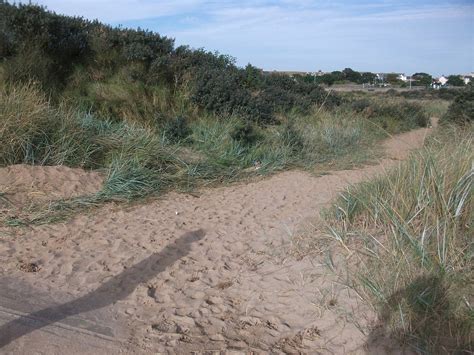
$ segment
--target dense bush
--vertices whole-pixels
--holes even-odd
[[[250,146],[255,144],[263,138],[256,130],[256,128],[249,122],[245,122],[238,125],[231,131],[231,135],[232,139],[245,146]]]
[[[294,79],[286,75],[270,74],[264,78],[262,89],[259,94],[258,99],[274,111],[281,112],[287,112],[291,110],[296,110],[302,113],[308,113],[311,108],[316,106],[321,107],[323,106],[328,109],[332,109],[341,104],[341,98],[337,95],[328,92],[319,86]]]
[[[377,79],[376,74],[369,72],[357,72],[350,68],[346,68],[341,71],[334,71],[330,73],[326,73],[322,75],[315,76],[310,74],[306,75],[296,75],[297,80],[302,82],[309,83],[315,83],[324,84],[330,86],[336,83],[343,83],[348,82],[358,84],[374,83]]]
[[[412,75],[412,81],[413,79],[412,85],[415,86],[422,86],[429,87],[431,84],[433,80],[432,76],[429,74],[421,72],[422,73],[416,73]]]
[[[423,105],[419,102],[409,101],[402,98],[395,97],[387,98],[386,95],[369,95],[365,93],[358,92],[344,93],[341,108],[361,114],[374,123],[390,133],[401,132],[420,127],[426,127],[429,123],[429,115],[427,109],[435,106],[434,100],[429,104]]]
[[[371,102],[369,99],[365,98],[360,98],[362,99],[355,99],[351,101],[349,105],[351,109],[355,111],[356,112],[362,112],[367,109],[371,106]]]
[[[81,19],[55,15],[47,12],[41,7],[33,5],[19,5],[15,7],[2,2],[0,6],[4,9],[1,12],[7,15],[3,20],[1,37],[8,39],[10,50],[3,54],[12,61],[7,67],[7,77],[11,80],[19,80],[26,81],[33,79],[40,81],[45,87],[52,88],[56,85],[61,85],[65,84],[66,79],[76,65],[84,62],[90,53],[87,31],[89,24]],[[24,64],[28,60],[26,75],[21,75],[20,69]]]
[[[192,132],[185,117],[181,116],[178,116],[173,119],[167,122],[164,129],[164,132],[167,139],[174,143],[178,142],[183,141],[190,136]]]
[[[195,103],[209,111],[225,117],[226,116],[236,115],[249,116],[253,114],[257,115],[259,112],[253,112],[251,102],[251,94],[241,85],[243,78],[240,72],[236,69],[225,70],[209,68],[204,68],[199,71],[197,77],[195,87],[192,98]]]
[[[466,90],[460,93],[455,99],[453,103],[449,106],[448,110],[442,119],[442,122],[452,122],[460,124],[472,122],[474,121],[474,91],[471,87]]]
[[[407,99],[427,99],[431,100],[435,99],[448,100],[452,100],[463,90],[456,88],[443,88],[439,89],[415,90],[403,91],[399,91],[391,89],[380,95],[387,97],[401,97]]]
[[[459,87],[464,86],[464,81],[460,76],[456,75],[450,75],[448,78],[447,84],[453,86]]]

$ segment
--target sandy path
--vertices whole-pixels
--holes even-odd
[[[80,215],[65,223],[16,229],[0,229],[0,306],[13,318],[3,317],[0,307],[0,352],[29,353],[34,349],[48,353],[59,353],[66,348],[71,353],[95,353],[85,345],[89,341],[77,334],[76,350],[51,329],[60,325],[65,329],[83,329],[102,335],[116,344],[105,348],[104,353],[150,353],[154,352],[185,353],[192,351],[228,350],[228,353],[266,352],[281,353],[363,353],[366,336],[347,318],[350,311],[358,306],[357,298],[342,286],[332,282],[325,265],[307,257],[300,259],[290,255],[292,235],[305,221],[311,219],[345,187],[380,172],[407,156],[410,149],[420,147],[430,129],[420,129],[389,139],[385,144],[388,158],[375,165],[356,170],[340,171],[319,178],[300,171],[284,172],[265,180],[247,184],[204,190],[199,198],[175,193],[144,205],[125,208],[110,204],[88,215]],[[36,272],[25,272],[25,265],[36,264]],[[28,313],[30,318],[43,320],[31,323],[23,321]],[[54,334],[60,338],[51,341],[46,334]]]

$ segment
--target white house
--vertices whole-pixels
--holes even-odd
[[[399,80],[404,81],[402,82],[406,82],[408,81],[408,77],[403,73],[402,73],[398,75],[397,78]]]
[[[473,79],[474,77],[474,72],[472,72],[467,74],[466,74],[462,76],[463,80],[465,85],[469,84]]]
[[[442,86],[446,85],[447,81],[448,83],[448,78],[443,75],[443,77],[442,75],[439,79],[438,77],[438,81]]]

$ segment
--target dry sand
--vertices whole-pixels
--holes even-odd
[[[11,208],[12,205],[16,207],[37,203],[42,203],[62,199],[66,199],[95,193],[101,189],[103,179],[98,172],[87,172],[81,169],[71,168],[64,166],[41,166],[19,165],[13,165],[4,168],[0,168],[0,192],[4,198],[0,202],[0,206]]]
[[[140,206],[107,205],[89,214],[79,215],[62,224],[0,229],[0,352],[21,354],[40,353],[183,353],[226,350],[228,354],[267,353],[359,353],[388,351],[381,348],[369,350],[366,345],[368,327],[375,317],[361,305],[357,296],[338,282],[322,261],[310,256],[298,257],[291,252],[297,231],[314,218],[343,188],[381,172],[406,157],[410,149],[422,146],[429,129],[420,129],[389,139],[385,144],[389,156],[377,165],[316,177],[302,171],[288,171],[261,181],[200,191],[200,197],[174,193]],[[56,176],[44,190],[52,194],[66,188],[68,197],[79,191],[93,192],[101,178],[65,168],[12,167],[36,177],[35,169]],[[29,185],[35,178],[21,176],[22,186]],[[66,332],[73,332],[74,336],[66,337]],[[48,169],[57,169],[55,175]]]

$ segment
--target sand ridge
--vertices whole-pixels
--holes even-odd
[[[342,285],[335,283],[325,264],[309,257],[299,258],[289,254],[295,233],[306,221],[310,220],[344,188],[383,171],[407,156],[411,148],[421,147],[430,129],[420,129],[389,139],[385,144],[389,156],[378,164],[355,170],[339,171],[318,178],[302,171],[289,171],[253,183],[203,190],[199,197],[169,192],[164,198],[142,205],[125,208],[114,204],[109,204],[89,215],[79,215],[62,224],[35,226],[28,229],[8,229],[8,237],[0,237],[0,275],[15,278],[39,291],[65,298],[66,302],[35,313],[53,319],[48,324],[79,314],[94,316],[100,321],[97,311],[102,308],[115,315],[118,329],[116,336],[126,340],[130,347],[128,353],[183,353],[226,350],[229,354],[262,353],[364,353],[366,336],[363,332],[374,318],[360,303],[356,295]],[[48,348],[46,342],[38,343],[39,327],[18,332],[21,336],[0,337],[0,344],[6,352],[29,353],[31,349]],[[37,272],[26,272],[19,267],[29,262],[39,266]],[[349,321],[350,314],[359,310],[359,324]]]

